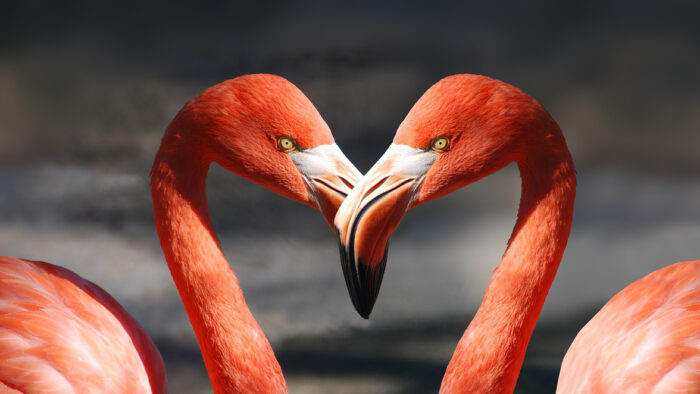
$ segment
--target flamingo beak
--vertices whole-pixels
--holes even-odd
[[[357,312],[365,319],[369,317],[377,298],[383,277],[387,259],[389,237],[399,224],[418,193],[424,176],[437,157],[436,153],[393,143],[383,156],[354,188],[337,211],[334,223],[339,243],[342,267],[350,297]]]
[[[333,221],[339,207],[357,182],[361,179],[362,175],[347,158],[336,144],[326,144],[290,154],[292,160],[302,174],[308,189],[310,200],[322,213],[327,223],[333,228]]]

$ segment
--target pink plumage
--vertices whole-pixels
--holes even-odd
[[[558,393],[624,392],[695,393],[700,386],[700,260],[677,263],[658,270],[633,283],[612,298],[577,335],[564,359],[557,389]]]
[[[25,393],[79,392],[124,393],[167,393],[164,364],[155,346],[143,329],[112,297],[99,287],[66,269],[45,263],[0,256],[0,391],[17,391]]]
[[[497,171],[512,161],[517,163],[523,180],[517,221],[502,260],[495,270],[478,311],[460,340],[444,376],[440,393],[513,393],[531,335],[563,255],[572,222],[576,183],[573,161],[559,126],[539,103],[515,87],[486,77],[471,75],[455,75],[443,79],[428,90],[418,101],[401,124],[391,147],[355,187],[338,210],[335,221],[339,234],[341,256],[351,298],[358,312],[367,318],[375,301],[383,275],[388,239],[409,208],[440,197]],[[557,393],[700,393],[700,261],[690,261],[661,269],[634,283],[613,298],[578,335],[563,363]]]
[[[331,222],[342,199],[361,175],[336,146],[328,127],[311,103],[293,84],[278,76],[260,74],[239,77],[213,86],[188,102],[168,127],[153,165],[151,181],[156,227],[172,275],[202,350],[202,354],[215,393],[285,393],[287,386],[270,344],[248,308],[234,271],[224,257],[210,220],[206,196],[206,176],[212,161],[285,196],[320,210],[327,222]],[[166,391],[163,362],[154,345],[132,317],[102,289],[67,270],[45,263],[0,257],[0,391],[19,391],[31,393],[137,393]]]

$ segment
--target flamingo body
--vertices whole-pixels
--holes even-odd
[[[429,89],[417,102],[399,127],[392,145],[349,194],[338,211],[334,223],[338,232],[342,266],[353,303],[362,317],[367,317],[375,301],[383,275],[388,240],[408,209],[445,195],[495,172],[512,162],[517,163],[522,180],[521,199],[515,226],[500,263],[494,271],[479,309],[459,342],[443,378],[440,393],[513,393],[527,346],[566,247],[573,216],[576,185],[575,167],[561,130],[542,105],[515,87],[483,76],[455,75],[442,80]],[[579,334],[564,360],[558,393],[700,393],[700,261],[676,264],[655,272],[631,285],[613,298]]]
[[[0,391],[31,393],[93,392],[110,393],[167,393],[164,365],[157,348],[140,325],[106,292],[96,285],[63,268],[51,264],[0,256]]]
[[[234,271],[225,258],[210,220],[206,194],[206,178],[210,165],[215,162],[232,172],[287,197],[320,210],[330,224],[338,207],[360,174],[335,144],[330,130],[309,100],[290,82],[278,76],[259,74],[238,77],[208,88],[185,105],[169,125],[162,140],[151,171],[151,187],[156,226],[165,258],[200,345],[214,393],[286,393],[287,389],[281,369],[263,332],[248,308]],[[0,261],[0,389],[34,393],[70,393],[77,392],[122,393],[165,392],[165,375],[162,361],[154,345],[132,317],[102,289],[67,270],[45,263],[2,257]]]
[[[557,389],[557,393],[617,393],[622,392],[645,393],[691,393],[700,391],[700,260],[677,263],[658,270],[631,284],[612,298],[585,326],[578,334],[564,359]]]

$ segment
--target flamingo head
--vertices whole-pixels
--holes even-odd
[[[298,88],[282,77],[264,74],[255,74],[243,76],[212,86],[188,102],[172,122],[167,135],[185,144],[198,145],[200,154],[206,162],[216,162],[228,170],[284,196],[320,210],[330,226],[338,208],[346,196],[362,175],[346,157],[335,143],[329,128],[314,106]]]
[[[389,238],[409,209],[425,202],[441,197],[500,169],[510,162],[520,160],[527,144],[539,130],[552,129],[546,125],[554,122],[539,103],[515,87],[486,77],[473,75],[455,75],[443,79],[430,88],[415,104],[399,127],[392,144],[385,153],[355,187],[338,210],[334,223],[338,237],[342,265],[346,282],[354,307],[362,317],[368,318],[376,300],[386,264]]]

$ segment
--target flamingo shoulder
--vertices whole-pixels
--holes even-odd
[[[685,393],[700,392],[700,260],[677,263],[658,270],[633,283],[612,298],[581,330],[572,344],[563,361],[557,391],[561,393],[612,392]]]
[[[0,256],[0,386],[31,393],[78,392],[128,392],[133,393],[166,392],[164,364],[156,347],[138,323],[106,292],[96,285],[63,268],[46,263]]]

